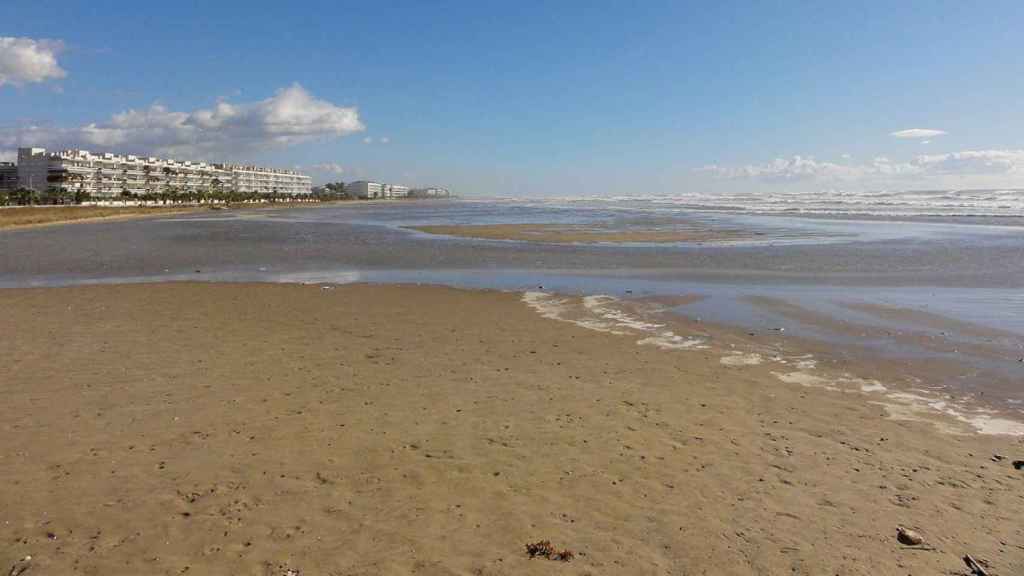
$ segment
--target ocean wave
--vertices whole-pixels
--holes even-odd
[[[500,200],[570,207],[588,206],[617,210],[677,211],[681,209],[694,211],[807,214],[812,215],[844,215],[954,217],[1024,217],[1024,189],[987,189],[983,190],[918,190],[904,191],[882,190],[860,192],[836,191],[753,193],[687,193],[675,195],[566,196],[533,199],[507,198]]]

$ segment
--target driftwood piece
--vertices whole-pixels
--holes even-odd
[[[964,564],[965,563],[971,572],[972,575],[977,576],[989,576],[988,572],[970,555],[968,554],[963,557]]]

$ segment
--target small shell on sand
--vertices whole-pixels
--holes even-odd
[[[925,541],[922,536],[916,532],[899,527],[897,531],[897,540],[901,543],[910,546],[916,546],[921,544]]]

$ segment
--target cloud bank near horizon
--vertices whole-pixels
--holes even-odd
[[[731,166],[712,164],[695,169],[696,172],[709,174],[716,179],[729,180],[759,180],[769,182],[816,181],[837,182],[849,182],[891,180],[914,177],[945,176],[1024,175],[1024,150],[968,150],[950,153],[917,155],[908,161],[898,162],[880,156],[864,163],[820,161],[811,156],[796,155],[789,158],[777,158],[766,163]]]
[[[0,128],[0,146],[11,148],[22,146],[36,146],[64,148],[78,147],[100,151],[116,151],[142,155],[185,156],[215,155],[230,157],[238,153],[277,147],[285,147],[322,138],[338,138],[365,130],[356,108],[340,106],[314,96],[296,83],[276,91],[272,97],[255,102],[237,104],[222,100],[211,107],[187,111],[175,111],[157,103],[145,109],[131,109],[114,115],[108,120],[70,128],[33,125]]]
[[[6,85],[19,87],[32,83],[41,83],[48,80],[64,78],[67,74],[60,66],[57,59],[58,54],[64,49],[63,43],[57,40],[37,39],[22,37],[0,37],[0,88]]]

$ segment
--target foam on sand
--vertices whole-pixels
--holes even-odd
[[[727,366],[747,366],[758,365],[762,363],[763,359],[761,355],[756,353],[745,353],[736,351],[720,359],[720,363]]]
[[[929,390],[898,391],[875,379],[861,378],[848,373],[832,374],[818,368],[818,361],[811,354],[783,357],[766,357],[756,351],[728,350],[718,359],[722,365],[736,368],[756,366],[768,362],[786,369],[771,372],[780,382],[841,393],[864,395],[869,402],[885,407],[889,419],[929,422],[941,431],[959,434],[969,433],[1024,436],[1024,423],[1000,417],[996,413],[974,406],[969,399],[954,400]],[[701,350],[710,348],[704,338],[679,335],[660,323],[650,322],[614,296],[597,295],[578,298],[558,296],[542,292],[525,292],[521,300],[545,318],[571,323],[590,330],[634,337],[637,345],[652,346],[665,350]]]
[[[785,372],[784,373],[772,372],[780,381],[790,384],[796,384],[807,387],[821,388],[832,391],[841,391],[842,389],[836,385],[834,380],[803,371]]]
[[[666,331],[658,335],[644,338],[636,342],[640,345],[652,345],[662,349],[671,350],[690,350],[707,348],[702,339],[677,335],[670,331]]]
[[[613,307],[619,300],[611,296],[598,295],[596,296],[588,296],[583,298],[583,306],[594,314],[602,318],[615,323],[618,327],[644,332],[648,332],[656,330],[664,326],[661,324],[651,323],[643,321],[638,318]]]
[[[882,398],[870,402],[885,408],[887,417],[894,420],[929,422],[942,432],[958,434],[973,432],[985,435],[1001,435],[1024,436],[1024,423],[997,416],[994,412],[971,405],[969,399],[954,400],[927,390],[916,390],[912,392],[894,391],[877,380],[854,377],[848,374],[829,376],[800,370],[791,372],[772,372],[781,382],[819,388],[835,392],[862,393]]]
[[[539,313],[542,317],[571,323],[587,329],[614,334],[638,336],[637,345],[649,345],[668,350],[689,350],[707,348],[702,338],[681,336],[665,328],[664,324],[647,321],[637,315],[626,310],[621,300],[610,295],[595,295],[578,298],[561,297],[543,292],[529,291],[522,294],[522,301]]]

